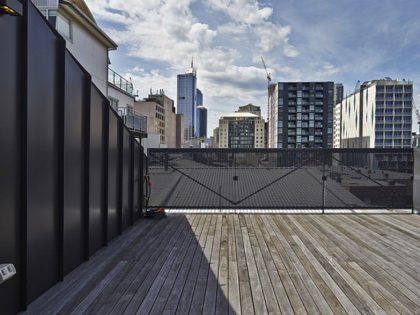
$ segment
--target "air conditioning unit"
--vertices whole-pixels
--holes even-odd
[[[0,284],[1,284],[6,281],[13,277],[16,273],[16,270],[13,264],[1,264],[0,267]]]

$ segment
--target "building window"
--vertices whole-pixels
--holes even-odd
[[[109,97],[110,104],[113,109],[117,111],[118,109],[119,102],[118,100],[111,97]]]
[[[58,13],[56,23],[56,27],[57,31],[67,39],[70,40],[72,40],[72,28],[71,21],[65,17],[59,14]]]

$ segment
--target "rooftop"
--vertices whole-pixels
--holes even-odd
[[[234,214],[228,215],[171,214],[164,220],[141,220],[108,246],[72,272],[60,283],[53,287],[29,306],[28,313],[157,314],[199,314],[203,313],[238,314],[281,314],[373,314],[388,313],[415,314],[420,308],[420,250],[420,217],[403,215],[243,215]]]
[[[227,118],[244,117],[255,118],[259,118],[259,116],[248,112],[233,112],[235,113],[226,114],[221,117],[223,118]]]

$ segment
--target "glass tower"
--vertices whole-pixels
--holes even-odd
[[[197,90],[197,81],[196,70],[193,66],[193,62],[192,61],[190,70],[187,73],[178,75],[177,78],[177,114],[183,114],[184,118],[184,141],[191,141],[195,137],[196,129],[196,124],[197,116],[196,118]]]

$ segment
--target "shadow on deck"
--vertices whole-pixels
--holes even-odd
[[[306,313],[310,314],[381,313],[417,313],[420,306],[420,217],[408,215],[314,215],[170,214],[166,219],[141,221],[66,277],[64,281],[53,287],[28,307],[28,314],[74,313],[119,314],[215,314],[255,314]]]

